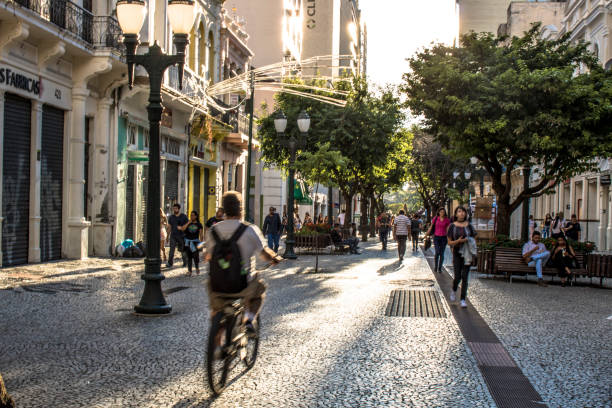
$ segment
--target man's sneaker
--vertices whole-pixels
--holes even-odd
[[[450,300],[451,302],[455,302],[456,300],[456,295],[454,291],[451,291],[450,296]]]
[[[461,300],[460,302],[460,306],[463,308],[467,308],[467,304],[465,300]]]
[[[539,278],[541,279],[538,279],[537,285],[543,287],[547,287],[548,285],[542,280],[544,279]]]

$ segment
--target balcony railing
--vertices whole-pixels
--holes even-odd
[[[179,91],[178,80],[178,66],[171,66],[168,70],[168,80],[165,84],[169,87],[172,88],[176,91],[182,93],[195,102],[205,104],[205,95],[204,91],[205,87],[205,81],[188,68],[185,66],[183,80],[183,89]]]
[[[33,11],[46,20],[71,33],[77,38],[92,46],[120,48],[119,38],[121,34],[121,31],[116,20],[112,17],[108,16],[94,16],[91,12],[80,7],[69,0],[13,0],[18,4]]]

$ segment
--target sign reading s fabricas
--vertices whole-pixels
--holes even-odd
[[[5,84],[12,87],[37,95],[41,95],[41,80],[38,78],[32,78],[17,72],[16,72],[9,68],[0,67],[0,85]]]

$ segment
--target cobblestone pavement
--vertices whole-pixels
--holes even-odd
[[[235,380],[220,398],[212,400],[205,379],[205,345],[209,320],[203,276],[186,278],[184,268],[167,271],[163,289],[185,287],[166,296],[173,307],[173,314],[162,317],[139,317],[129,313],[139,299],[143,285],[140,279],[142,260],[90,260],[80,264],[62,263],[13,268],[0,273],[0,309],[4,312],[0,336],[0,367],[8,388],[20,407],[406,407],[495,407],[483,380],[453,318],[418,318],[384,317],[391,289],[437,287],[423,257],[408,256],[400,266],[391,250],[384,255],[370,243],[362,255],[320,257],[323,273],[310,273],[315,257],[303,255],[297,262],[286,262],[263,272],[269,284],[268,296],[262,314],[262,343],[255,368],[245,373],[234,371]]]
[[[544,288],[522,281],[519,277],[510,284],[506,281],[487,279],[471,279],[468,296],[473,304],[496,334],[536,389],[551,408],[612,407],[612,320],[607,319],[612,313],[612,290],[587,287],[561,287],[558,283]]]

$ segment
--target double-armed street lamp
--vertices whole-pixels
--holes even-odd
[[[134,307],[135,312],[143,314],[166,314],[172,311],[171,305],[167,304],[161,289],[161,282],[165,277],[161,274],[160,245],[160,218],[158,209],[160,204],[160,123],[163,109],[161,97],[162,76],[168,67],[178,64],[178,74],[179,88],[182,89],[183,71],[185,59],[185,49],[189,42],[188,36],[195,19],[195,4],[193,0],[169,0],[168,5],[168,18],[174,32],[173,41],[176,51],[176,55],[170,55],[163,52],[157,42],[150,46],[146,54],[136,56],[136,50],[139,44],[139,33],[146,17],[146,3],[142,0],[118,0],[117,5],[117,17],[123,33],[128,69],[128,85],[131,89],[133,85],[135,64],[145,68],[149,76],[149,96],[147,110],[148,114],[150,142],[149,141],[148,192],[146,207],[147,217],[147,226],[145,271],[141,278],[145,281],[144,290],[139,304]]]
[[[296,259],[297,257],[294,251],[295,238],[294,233],[294,199],[295,177],[295,171],[294,167],[296,156],[296,151],[300,142],[303,142],[310,126],[310,117],[304,110],[298,115],[297,122],[298,128],[302,137],[298,141],[292,134],[288,139],[284,139],[283,136],[287,126],[287,118],[282,111],[279,110],[274,119],[274,125],[279,139],[284,146],[288,147],[290,155],[289,162],[287,210],[287,234],[285,251],[283,257],[287,259]]]

